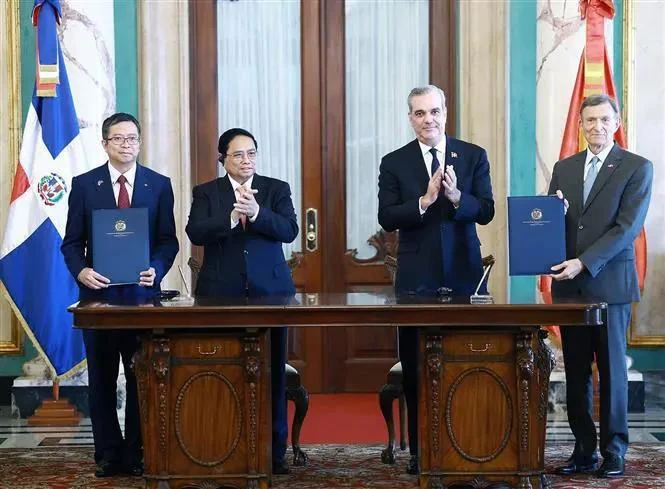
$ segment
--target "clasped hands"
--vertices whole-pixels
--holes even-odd
[[[423,210],[425,210],[436,201],[442,189],[445,197],[457,208],[461,198],[461,192],[457,187],[457,178],[454,169],[451,165],[447,165],[444,172],[443,167],[439,167],[432,176],[429,181],[426,193],[420,200],[420,204]]]
[[[231,218],[234,222],[240,220],[241,215],[244,215],[251,219],[259,212],[259,206],[255,199],[254,195],[259,191],[255,189],[248,189],[241,186],[237,188],[239,193],[237,200],[233,205],[234,208],[231,213]]]
[[[558,281],[565,280],[570,280],[576,277],[584,269],[584,264],[577,258],[569,260],[566,260],[559,264],[552,266],[551,270],[559,273],[554,273],[550,274],[551,278]],[[564,213],[567,213],[569,206],[569,202],[565,199],[561,190],[556,190],[556,196],[564,202]]]
[[[77,276],[78,281],[88,288],[95,290],[106,288],[110,285],[110,280],[106,277],[100,274],[90,267],[84,267]],[[156,276],[156,270],[151,266],[149,269],[140,272],[139,281],[138,285],[144,287],[153,287]]]

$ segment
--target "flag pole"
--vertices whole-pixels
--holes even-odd
[[[28,426],[78,426],[81,420],[82,416],[72,404],[65,398],[60,399],[60,379],[54,376],[52,387],[52,398],[43,400],[40,406],[37,408],[32,416],[28,417]]]

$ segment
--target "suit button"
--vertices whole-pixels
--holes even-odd
[[[581,230],[585,227],[584,226],[580,224],[578,227],[579,230]]]
[[[247,250],[243,250],[243,253],[246,255],[248,255],[248,251]]]

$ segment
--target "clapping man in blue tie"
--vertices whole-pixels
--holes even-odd
[[[175,231],[174,198],[170,179],[139,164],[137,160],[141,142],[141,130],[139,122],[131,114],[115,113],[102,123],[102,145],[108,156],[108,162],[74,178],[72,182],[65,235],[61,247],[68,268],[79,286],[80,300],[121,301],[152,297],[160,291],[160,282],[171,267],[179,248]],[[137,335],[130,331],[85,329],[83,333],[88,369],[90,415],[95,447],[96,477],[105,477],[124,474],[137,476],[143,473],[141,440],[136,380],[131,368],[131,360],[139,345]],[[92,212],[97,209],[129,208],[148,208],[150,266],[136,277],[136,284],[109,286],[109,279],[94,270],[92,260]],[[119,359],[123,362],[126,384],[125,432],[123,438],[116,411],[117,400],[116,396]]]
[[[383,157],[380,167],[378,223],[387,231],[399,230],[399,240],[395,288],[396,294],[436,295],[443,288],[451,289],[454,295],[472,295],[482,276],[483,266],[476,224],[488,224],[494,216],[494,205],[487,154],[483,148],[445,135],[446,112],[445,95],[439,87],[430,85],[413,89],[408,97],[408,117],[416,136],[415,140]],[[399,353],[403,374],[403,386],[407,407],[410,460],[407,466],[407,474],[419,473],[418,452],[418,332],[417,328],[399,328]],[[484,286],[480,293],[487,292]]]
[[[557,472],[564,475],[595,472],[599,477],[618,477],[624,474],[624,458],[628,445],[627,402],[626,334],[631,315],[631,303],[640,299],[633,243],[644,224],[651,195],[653,167],[651,162],[618,146],[613,139],[620,122],[617,103],[606,94],[588,96],[581,105],[579,123],[588,144],[587,150],[555,163],[549,190],[564,200],[566,208],[566,261],[553,267],[552,295],[554,300],[603,301],[608,303],[607,320],[603,325],[588,327],[561,327],[566,379],[567,413],[570,426],[576,441],[574,451],[565,465],[557,468]],[[599,444],[593,417],[591,371],[594,356],[598,367],[600,386],[600,440]],[[602,465],[598,469],[598,445],[603,459]]]

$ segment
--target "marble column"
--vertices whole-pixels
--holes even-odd
[[[172,268],[162,284],[162,288],[173,288],[186,292],[178,271],[180,265],[190,288],[191,280],[187,261],[191,253],[191,245],[185,233],[191,200],[190,167],[189,102],[190,86],[188,28],[188,2],[159,2],[148,0],[138,0],[139,48],[139,111],[142,124],[144,141],[142,149],[143,160],[147,166],[171,178],[175,197],[175,218],[180,250]]]
[[[488,152],[496,211],[493,221],[488,226],[478,226],[483,255],[492,254],[496,259],[496,264],[491,273],[489,289],[499,302],[507,298],[508,278],[506,200],[508,187],[507,120],[507,29],[507,3],[489,0],[459,2],[459,137],[484,147]]]

